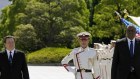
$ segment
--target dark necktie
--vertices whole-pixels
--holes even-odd
[[[12,52],[10,50],[9,61],[10,65],[12,62]]]
[[[130,41],[130,54],[132,58],[133,56],[133,41]]]

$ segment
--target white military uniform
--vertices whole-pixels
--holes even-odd
[[[107,53],[105,49],[106,49],[106,48],[103,44],[101,48],[97,50],[98,52],[100,64],[101,76],[102,79],[107,79],[107,62],[106,57]]]
[[[94,78],[98,79],[100,77],[100,73],[99,64],[97,60],[97,56],[95,50],[92,48],[87,47],[84,49],[81,47],[77,48],[76,48],[71,51],[73,52],[69,52],[71,53],[65,57],[61,62],[63,65],[67,70],[67,71],[71,72],[75,74],[75,79],[93,79],[93,75],[94,77]],[[68,65],[68,64],[70,60],[73,60],[75,68],[74,69],[69,66]],[[90,72],[83,71],[85,70],[91,70],[91,72],[89,71]],[[81,69],[81,72],[77,72],[78,69]]]

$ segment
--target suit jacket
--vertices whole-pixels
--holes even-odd
[[[122,40],[116,42],[116,44],[114,52],[112,64],[111,75],[111,79],[127,79],[128,76],[130,72],[132,64],[134,68],[137,76],[139,77],[138,79],[140,79],[140,44],[140,39],[137,39],[136,37],[135,42],[134,55],[132,59],[130,53],[130,52],[127,39],[128,38],[125,38],[121,39]]]
[[[6,49],[4,52],[3,50],[0,54],[0,70],[1,76],[0,74],[0,79],[29,79],[29,75],[26,61],[25,56],[26,55],[22,52],[17,50],[15,50],[12,62],[12,64],[9,63],[7,54]]]

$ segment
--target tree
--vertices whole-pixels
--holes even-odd
[[[37,34],[36,35],[34,27],[30,24],[25,25],[21,24],[22,25],[18,25],[16,28],[16,32],[15,30],[14,35],[16,39],[16,48],[20,49],[27,52],[28,51],[33,51],[39,48],[39,44],[40,40],[36,38]]]
[[[114,11],[118,11],[121,15],[123,17],[127,19],[129,19],[129,18],[125,16],[124,9],[127,9],[129,14],[134,16],[138,16],[139,14],[140,9],[139,5],[140,1],[138,0],[110,0],[60,0],[11,0],[13,1],[11,5],[2,10],[1,22],[0,27],[0,33],[1,37],[8,35],[8,34],[13,35],[13,32],[16,32],[16,26],[18,26],[30,24],[34,29],[35,34],[36,34],[35,38],[40,41],[39,47],[53,46],[72,47],[76,46],[78,45],[73,42],[77,39],[75,37],[78,32],[85,31],[89,31],[92,35],[93,39],[93,43],[95,40],[100,41],[106,41],[107,43],[111,42],[109,40],[112,39],[116,39],[121,38],[125,36],[125,27],[121,22],[120,20],[116,19],[116,16],[114,15]],[[107,40],[103,39],[108,39],[108,41]]]
[[[13,33],[15,30],[15,25],[16,27],[15,21],[16,17],[15,19],[16,14],[21,13],[19,12],[24,12],[24,9],[26,5],[27,1],[28,0],[12,0],[12,4],[7,7],[6,8],[2,10],[2,17],[1,18],[2,22],[1,20],[2,27],[0,27],[3,31],[1,31],[1,35],[4,36],[9,35],[13,35]]]
[[[87,4],[87,8],[88,8],[90,13],[89,20],[89,26],[92,27],[95,23],[93,20],[94,15],[95,11],[94,13],[94,8],[99,4],[101,0],[85,0],[86,4]]]
[[[36,34],[37,34],[36,38],[41,40],[40,44],[42,47],[51,46],[63,46],[68,45],[65,47],[71,47],[71,45],[75,39],[74,37],[76,36],[77,31],[72,29],[76,28],[80,30],[88,30],[89,28],[88,26],[89,22],[87,17],[89,17],[89,12],[86,6],[86,4],[84,0],[29,0],[31,1],[23,0],[13,0],[13,3],[7,8],[3,10],[3,14],[2,21],[1,23],[3,27],[1,27],[3,36],[8,35],[6,34],[11,34],[11,35],[16,31],[15,26],[18,26],[22,24],[24,25],[31,24],[34,28]],[[75,34],[75,36],[73,35],[67,35],[68,32],[72,32],[68,34]],[[63,39],[68,39],[64,41],[61,40]],[[71,39],[68,38],[72,37],[71,38]],[[20,5],[22,6],[19,6]],[[10,15],[11,14],[13,15]]]
[[[64,36],[63,37],[62,33],[70,31],[76,33],[78,32],[73,31],[69,30],[76,27],[80,29],[81,28],[88,29],[88,18],[85,17],[88,17],[88,9],[87,11],[86,6],[84,0],[81,0],[81,2],[79,2],[76,0],[70,1],[72,0],[60,0],[62,1],[54,0],[47,0],[49,1],[44,1],[44,3],[40,2],[29,2],[25,9],[25,13],[24,14],[20,14],[21,16],[18,15],[19,21],[21,20],[21,22],[16,22],[19,23],[28,23],[32,24],[36,31],[38,38],[40,38],[42,42],[42,44],[45,44],[47,46],[63,46],[68,44],[66,43],[72,43],[72,40],[75,40],[73,39],[69,40],[69,41],[62,42],[62,39],[68,38],[70,37]],[[70,47],[70,45],[67,46]],[[74,35],[70,35],[72,36]],[[73,38],[75,37],[71,37]],[[81,3],[83,4],[80,4]]]
[[[93,22],[95,22],[95,25],[94,23],[93,27],[90,28],[93,36],[94,37],[93,42],[94,40],[94,39],[98,39],[99,38],[100,40],[105,41],[107,40],[102,40],[102,39],[106,38],[109,39],[107,38],[112,39],[117,39],[121,38],[125,36],[125,26],[120,22],[122,21],[118,20],[114,14],[115,11],[119,11],[117,12],[121,13],[122,16],[124,16],[124,12],[123,14],[124,9],[127,9],[128,10],[130,14],[134,14],[135,10],[136,12],[137,10],[139,7],[138,8],[139,4],[138,6],[139,1],[137,0],[133,1],[129,0],[112,0],[114,1],[110,0],[112,1],[105,0],[101,0],[99,4],[95,6],[94,11],[95,12],[93,18]],[[137,9],[136,6],[138,7]]]

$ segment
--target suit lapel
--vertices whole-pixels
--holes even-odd
[[[7,66],[9,67],[10,65],[8,58],[7,51],[5,49],[4,54],[4,60],[6,61],[4,61]]]
[[[126,47],[126,51],[127,49],[129,53],[130,52],[128,42],[127,37],[125,40]]]
[[[139,43],[137,39],[135,39],[135,43],[134,54],[134,58],[138,52],[136,52],[140,49],[138,47],[139,45],[138,46]]]
[[[126,48],[125,51],[126,49],[128,54],[131,58],[130,51],[127,38],[125,38],[125,44]]]
[[[17,51],[15,49],[12,61],[12,65],[14,65],[16,63],[17,55]]]
[[[4,53],[4,57],[7,63],[8,62],[9,64],[7,52],[5,49]]]

